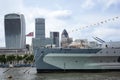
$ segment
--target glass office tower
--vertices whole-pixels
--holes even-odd
[[[53,45],[54,43],[56,47],[59,47],[59,32],[50,32],[50,37],[53,41]]]
[[[36,18],[35,21],[35,38],[40,38],[41,40],[45,40],[45,19],[43,18]]]
[[[4,21],[5,31],[5,38],[6,48],[9,49],[21,49],[25,48],[26,41],[25,30],[25,22],[24,15],[20,14],[18,14],[12,13],[14,14],[9,14],[5,15]]]

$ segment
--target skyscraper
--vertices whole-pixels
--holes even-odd
[[[50,32],[50,38],[52,39],[53,43],[56,47],[59,47],[59,32]]]
[[[45,19],[43,18],[36,18],[35,21],[35,39],[40,41],[41,46],[44,46],[45,44]]]
[[[43,18],[36,18],[35,21],[35,36],[36,38],[45,39],[45,19]]]
[[[64,29],[61,35],[61,47],[66,48],[67,48],[69,44],[73,41],[71,37],[70,39],[69,36],[66,30]]]
[[[20,49],[25,48],[26,37],[25,36],[25,22],[24,15],[20,14],[18,14],[12,13],[14,14],[9,14],[5,15],[4,21],[5,29],[5,36],[6,48],[11,49]]]
[[[64,29],[61,35],[61,38],[69,38],[69,36],[66,30],[67,29]]]

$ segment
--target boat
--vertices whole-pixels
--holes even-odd
[[[92,47],[86,48],[53,48],[39,47],[34,45],[33,48],[35,61],[35,65],[37,70],[37,73],[43,72],[47,72],[62,71],[91,71],[108,70],[120,70],[120,43],[119,41],[117,42],[107,42],[103,43],[101,47],[91,48]]]

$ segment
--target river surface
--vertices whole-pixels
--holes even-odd
[[[95,73],[94,71],[94,73],[90,72],[92,73],[88,72],[90,73],[84,72],[76,72],[62,73],[58,72],[60,73],[37,73],[35,68],[28,67],[26,68],[22,67],[24,68],[0,68],[0,80],[120,80],[120,72],[113,71],[111,72],[99,72]],[[7,78],[10,76],[12,76],[12,78]]]

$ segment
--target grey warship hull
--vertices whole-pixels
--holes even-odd
[[[98,48],[94,49],[74,49],[76,48],[71,49],[71,48],[66,49],[58,48],[34,48],[34,52],[35,62],[38,74],[40,72],[57,71],[82,71],[95,70],[93,71],[100,70],[116,70],[120,69],[120,48],[105,48],[101,49],[103,48],[96,49]]]

